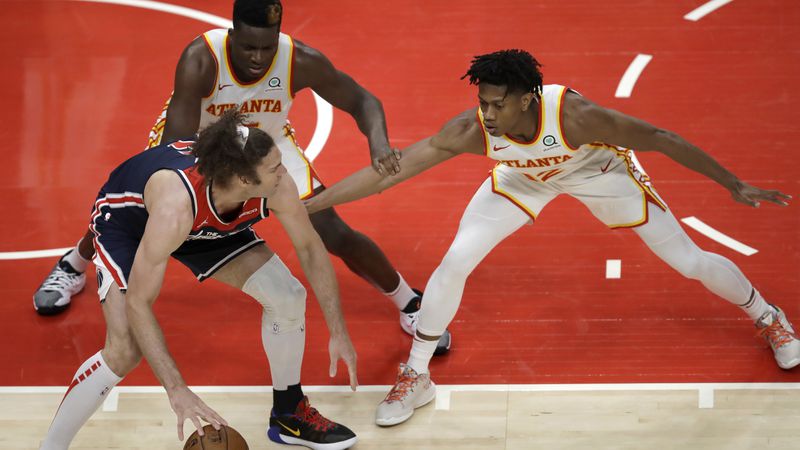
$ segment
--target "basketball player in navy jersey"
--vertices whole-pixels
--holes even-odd
[[[281,162],[281,155],[268,133],[242,126],[240,114],[232,109],[201,132],[197,141],[177,141],[139,153],[116,168],[100,191],[91,216],[91,228],[95,237],[98,290],[107,327],[105,347],[80,365],[40,448],[45,449],[67,449],[76,433],[103,401],[106,394],[145,357],[164,388],[178,419],[178,436],[182,441],[184,420],[189,419],[201,431],[201,418],[218,427],[226,422],[188,388],[170,353],[152,308],[161,288],[170,255],[191,269],[200,281],[212,277],[244,292],[263,305],[262,340],[269,362],[274,391],[268,436],[275,442],[330,449],[349,448],[357,438],[348,428],[326,419],[310,406],[301,389],[300,376],[305,340],[305,312],[306,290],[250,226],[274,213],[291,239],[304,271],[316,295],[330,332],[331,375],[335,374],[338,358],[342,358],[348,367],[352,389],[356,389],[356,356],[342,315],[335,275],[329,258],[298,197],[296,187]]]
[[[150,135],[149,146],[193,135],[228,109],[235,108],[248,115],[248,125],[259,128],[274,136],[290,177],[295,181],[301,198],[309,198],[324,189],[315,172],[298,147],[287,117],[295,93],[309,87],[336,107],[350,114],[368,140],[373,170],[382,177],[398,174],[400,153],[389,146],[383,108],[379,100],[344,73],[340,71],[320,52],[280,32],[283,9],[279,0],[235,0],[233,15],[233,30],[212,30],[198,37],[186,47],[177,65],[174,91]],[[330,253],[340,257],[351,270],[391,298],[398,309],[402,329],[413,336],[422,293],[412,290],[372,240],[349,227],[331,207],[311,215],[311,221]],[[58,314],[69,305],[71,297],[82,289],[85,282],[84,271],[94,252],[91,231],[60,260],[34,295],[34,306],[39,314]],[[436,353],[445,353],[450,347],[450,334],[445,332]]]
[[[534,222],[541,210],[558,194],[567,194],[583,202],[595,216],[611,228],[632,228],[653,252],[682,275],[700,281],[707,289],[740,308],[754,321],[759,333],[769,342],[779,367],[788,370],[800,364],[800,342],[784,313],[764,299],[735,264],[724,257],[701,250],[689,238],[655,190],[631,149],[661,152],[677,162],[708,177],[729,190],[735,201],[756,207],[764,200],[786,207],[789,196],[774,190],[763,190],[742,181],[707,154],[674,133],[653,126],[641,120],[601,107],[565,86],[543,85],[539,64],[529,53],[518,50],[506,50],[476,57],[465,77],[478,88],[479,106],[454,117],[438,133],[411,146],[403,152],[400,175],[385,179],[363,169],[306,202],[310,212],[360,198],[382,191],[460,153],[482,154],[498,161],[490,176],[479,188],[464,212],[455,240],[427,284],[418,326],[407,364],[401,364],[397,382],[378,409],[376,419],[378,425],[393,425],[407,420],[416,408],[432,400],[436,392],[427,367],[437,340],[457,312],[467,277],[490,250],[524,224]]]

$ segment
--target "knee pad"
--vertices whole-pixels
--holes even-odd
[[[276,253],[263,265],[250,276],[243,286],[242,291],[254,298],[261,304],[264,310],[264,320],[268,320],[274,335],[295,330],[304,330],[304,321],[307,293],[305,288],[291,273]]]

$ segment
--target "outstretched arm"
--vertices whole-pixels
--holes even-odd
[[[168,350],[162,331],[152,309],[162,285],[165,270],[171,253],[183,243],[191,228],[193,217],[189,196],[177,174],[164,170],[155,173],[147,183],[144,195],[147,210],[149,215],[144,234],[135,255],[125,300],[127,319],[137,343],[156,376],[167,391],[171,405],[178,418],[178,437],[183,441],[183,425],[186,419],[190,419],[202,435],[201,418],[218,428],[226,422],[189,390]]]
[[[351,388],[355,390],[358,384],[356,366],[357,358],[343,316],[336,277],[326,249],[321,239],[311,224],[308,214],[299,199],[296,187],[290,177],[284,176],[281,181],[276,193],[268,199],[268,207],[273,211],[287,233],[296,251],[302,268],[316,296],[323,313],[331,337],[329,349],[331,359],[330,376],[335,376],[338,358],[342,357],[349,370]]]
[[[785,206],[790,196],[776,190],[765,190],[748,184],[742,181],[705,152],[673,132],[658,128],[642,120],[600,106],[570,90],[566,96],[562,119],[564,123],[567,141],[575,147],[591,142],[598,141],[643,151],[658,151],[684,166],[710,178],[729,190],[736,201],[752,206],[757,207],[762,200]]]
[[[372,167],[380,175],[397,174],[400,169],[398,162],[400,154],[389,145],[384,109],[380,101],[348,75],[334,67],[330,60],[317,50],[295,40],[294,69],[292,85],[295,92],[304,88],[309,87],[331,104],[352,116],[361,131],[368,139]]]
[[[403,157],[399,161],[401,169],[398,175],[391,177],[381,177],[368,168],[362,169],[330,187],[306,201],[307,210],[312,213],[340,204],[350,202],[385,190],[461,153],[483,154],[484,144],[481,126],[475,121],[475,109],[461,114],[447,123],[436,135],[424,139],[402,150]]]

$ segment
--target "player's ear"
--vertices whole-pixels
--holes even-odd
[[[534,100],[534,94],[529,92],[530,93],[523,94],[521,98],[522,106],[522,110],[526,112],[531,105],[531,104]]]

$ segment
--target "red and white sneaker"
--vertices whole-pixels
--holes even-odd
[[[783,369],[792,369],[800,364],[800,343],[794,329],[781,309],[771,304],[773,310],[766,313],[757,320],[755,325],[758,330],[758,335],[763,337],[769,344],[773,351],[777,364]]]

